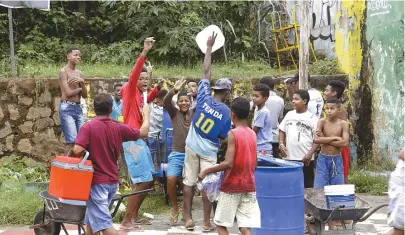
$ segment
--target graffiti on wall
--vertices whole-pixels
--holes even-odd
[[[337,0],[311,0],[310,2],[311,16],[312,20],[310,24],[310,33],[311,39],[313,43],[315,51],[319,54],[324,54],[328,58],[335,58],[335,17],[340,7],[341,1]],[[299,11],[300,11],[299,6],[300,1],[294,1],[286,1],[286,6],[287,12],[290,18],[290,21],[292,24],[294,17],[293,13],[295,8],[295,15],[298,25],[301,21]]]
[[[370,0],[368,3],[368,9],[370,12],[369,16],[372,17],[376,16],[381,15],[389,14],[392,7],[388,0]]]
[[[404,128],[405,102],[404,98],[405,86],[403,79],[404,73],[404,30],[403,32],[404,24],[403,20],[404,14],[404,1],[397,1],[373,0],[367,2],[367,18],[366,39],[369,46],[370,59],[373,66],[373,101],[373,124],[375,144],[375,153],[380,157],[389,157],[396,159],[398,153],[405,143]]]

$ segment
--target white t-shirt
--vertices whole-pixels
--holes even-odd
[[[277,120],[283,116],[284,108],[284,100],[273,91],[270,91],[270,95],[267,101],[266,101],[265,105],[270,112],[270,118],[273,137],[273,143],[278,143],[279,141],[279,128],[278,130],[279,121]]]
[[[278,128],[286,134],[286,138],[287,160],[300,160],[311,150],[314,140],[318,119],[315,115],[308,111],[302,113],[298,113],[294,110],[288,112],[282,122],[280,124]]]
[[[307,109],[312,113],[315,114],[318,118],[322,118],[321,117],[323,110],[324,101],[322,96],[320,92],[317,90],[313,88],[312,88],[308,90],[308,91],[310,98]]]

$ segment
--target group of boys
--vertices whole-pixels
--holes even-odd
[[[72,156],[80,157],[85,150],[90,151],[95,171],[86,213],[87,235],[101,231],[105,234],[117,234],[113,226],[108,206],[117,191],[119,181],[117,163],[122,147],[131,179],[137,191],[152,188],[155,170],[151,154],[145,139],[154,131],[162,128],[150,126],[150,120],[154,120],[153,115],[157,118],[155,123],[160,123],[161,112],[162,108],[154,108],[156,115],[152,113],[148,104],[158,97],[157,107],[165,106],[172,120],[174,135],[173,154],[169,155],[168,177],[172,188],[180,181],[184,187],[183,215],[186,229],[193,230],[195,226],[191,212],[194,187],[198,180],[202,180],[209,174],[225,170],[214,220],[219,234],[228,234],[226,227],[232,226],[236,216],[241,234],[250,234],[250,228],[260,227],[260,210],[256,199],[254,173],[257,161],[257,155],[278,155],[278,153],[287,160],[304,162],[304,175],[305,187],[321,188],[329,184],[345,184],[344,177],[341,149],[348,146],[349,138],[349,127],[346,121],[347,115],[340,101],[344,90],[344,84],[338,81],[331,81],[324,92],[326,99],[325,111],[326,117],[319,120],[324,102],[319,92],[314,89],[307,91],[298,89],[298,75],[288,82],[288,92],[294,110],[289,111],[279,125],[284,108],[284,101],[274,93],[274,81],[270,78],[266,77],[253,87],[253,105],[246,98],[240,97],[234,99],[229,107],[223,103],[231,95],[232,83],[228,78],[219,79],[211,89],[210,85],[211,73],[211,54],[216,37],[213,33],[207,41],[207,50],[205,54],[203,76],[197,87],[197,92],[181,93],[185,81],[178,81],[170,92],[162,92],[162,81],[155,85],[145,98],[142,94],[148,90],[151,73],[144,65],[147,53],[152,49],[154,42],[153,38],[145,39],[143,52],[132,69],[128,83],[114,86],[114,97],[104,94],[97,95],[94,100],[94,110],[97,117],[83,125],[79,118],[80,110],[79,99],[87,96],[82,74],[73,68],[80,60],[80,52],[74,48],[68,52],[69,63],[60,73],[62,100],[60,108],[61,126],[68,144],[66,150],[73,148],[71,152]],[[149,220],[141,219],[138,213],[146,194],[130,197],[125,215],[121,225],[122,229],[140,229],[138,225],[151,224]],[[210,231],[214,229],[210,222],[212,204],[203,191],[204,214],[203,231]],[[224,161],[217,165],[217,156],[220,140],[227,138],[227,150]],[[175,191],[168,189],[173,208],[171,222],[177,222],[178,217],[177,196]],[[252,107],[255,107],[252,126],[248,128],[248,118]],[[320,149],[314,178],[314,155],[320,145]]]

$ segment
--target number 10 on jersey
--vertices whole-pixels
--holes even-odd
[[[206,118],[204,114],[202,113],[200,113],[200,116],[198,120],[195,125],[200,129],[203,133],[208,134],[215,124],[213,120],[209,118]]]

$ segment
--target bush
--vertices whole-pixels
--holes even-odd
[[[33,160],[26,158],[16,157],[18,156],[7,156],[0,159],[0,187],[2,187],[5,182],[21,182],[19,183],[28,182],[44,182],[48,181],[49,175],[49,168],[40,163],[36,162]]]
[[[374,195],[383,195],[385,191],[386,193],[388,190],[388,180],[386,177],[380,176],[374,176],[369,173],[357,170],[351,170],[349,176],[349,183],[354,184],[355,186],[356,193],[364,193]]]

